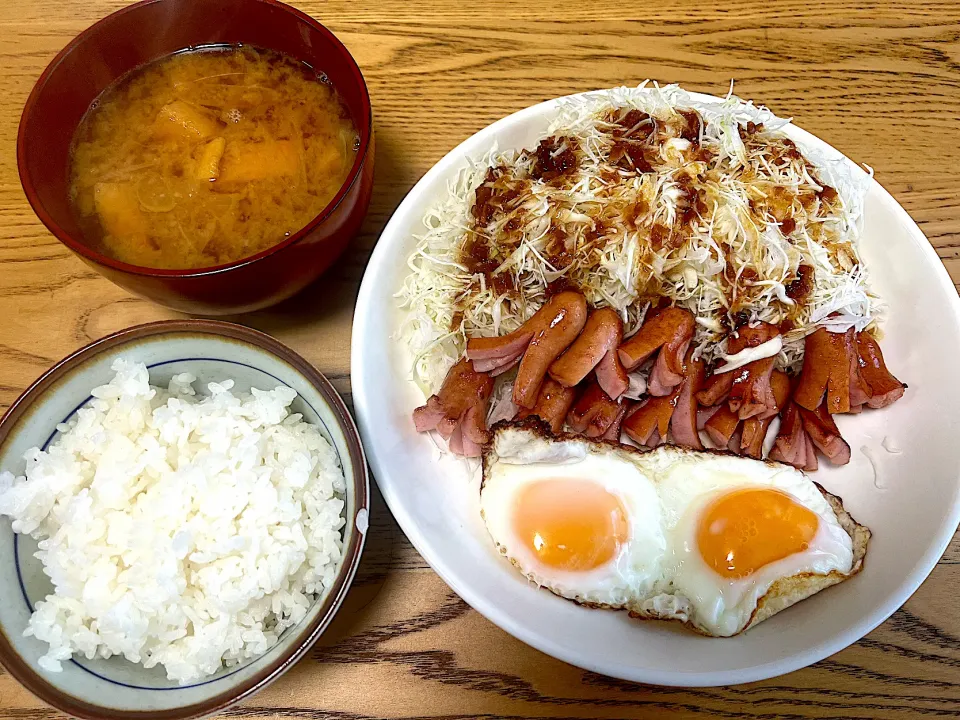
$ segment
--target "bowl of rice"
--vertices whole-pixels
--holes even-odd
[[[357,431],[347,409],[330,383],[304,359],[271,337],[241,326],[204,319],[142,324],[94,342],[58,363],[23,393],[0,421],[0,663],[26,688],[53,707],[79,718],[192,718],[212,714],[258,691],[294,664],[325,630],[343,601],[359,563],[369,519],[369,479]]]

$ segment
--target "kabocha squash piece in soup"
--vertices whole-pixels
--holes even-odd
[[[144,267],[167,269],[206,268],[239,260],[267,250],[302,229],[323,211],[345,182],[356,160],[357,131],[337,92],[318,71],[281,54],[245,46],[226,46],[178,53],[136,69],[102,93],[75,132],[71,155],[70,196],[81,232],[91,246],[118,260]]]
[[[127,237],[138,238],[141,242],[146,238],[147,226],[135,186],[125,183],[100,182],[94,186],[94,207],[102,225],[107,234],[116,237]]]
[[[212,140],[205,145],[201,154],[198,164],[196,176],[198,180],[204,181],[213,181],[219,178],[220,172],[220,163],[224,153],[226,142],[221,136]]]
[[[214,189],[226,192],[234,191],[241,185],[254,181],[274,179],[297,176],[299,171],[300,155],[296,146],[288,140],[245,143],[235,142],[228,145],[223,155],[220,178]]]
[[[161,138],[173,138],[189,140],[210,138],[220,130],[221,126],[216,119],[204,110],[184,101],[176,101],[160,108],[154,128],[154,134]]]

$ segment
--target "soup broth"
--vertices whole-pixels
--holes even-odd
[[[315,70],[280,53],[242,46],[186,51],[141,67],[105,91],[91,107],[74,134],[69,193],[85,239],[114,259],[141,266],[169,269],[200,268],[232,262],[267,249],[303,227],[331,201],[345,181],[355,161],[359,141],[354,124],[334,88]]]

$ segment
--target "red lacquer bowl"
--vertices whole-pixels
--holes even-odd
[[[61,242],[104,276],[129,291],[174,309],[197,314],[222,315],[256,310],[289,298],[327,270],[346,248],[359,229],[370,200],[373,182],[374,144],[370,99],[360,69],[344,45],[325,27],[302,12],[274,0],[146,0],[117,11],[80,34],[46,68],[28,98],[19,127],[17,150],[19,173],[26,196],[39,218]],[[192,46],[243,43],[283,52],[327,74],[350,112],[361,137],[357,159],[344,185],[325,210],[301,230],[259,254],[226,265],[190,270],[161,270],[135,266],[109,258],[85,243],[68,200],[69,150],[74,130],[94,99],[114,81],[139,65]]]

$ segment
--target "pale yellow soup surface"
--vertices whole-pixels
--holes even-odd
[[[86,241],[115,259],[143,267],[173,269],[208,267],[238,260],[265,250],[304,227],[326,207],[344,183],[356,158],[357,130],[334,88],[308,66],[275,52],[240,46],[176,53],[137,70],[103,93],[82,121],[75,134],[71,161],[70,196]]]

